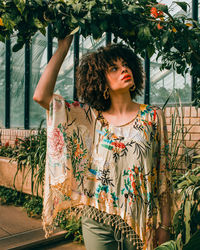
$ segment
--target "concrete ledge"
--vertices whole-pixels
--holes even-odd
[[[65,231],[58,229],[56,233],[52,236],[47,239],[45,239],[44,234],[44,232],[42,228],[38,229],[36,229],[17,234],[0,239],[0,248],[1,250],[12,249],[26,249],[35,248],[38,246],[40,246],[58,242],[59,241],[61,241],[65,239],[66,231]]]
[[[4,186],[5,187],[14,189],[14,185],[13,187],[14,181],[14,177],[17,171],[17,163],[15,162],[10,162],[11,159],[9,158],[4,157],[0,157],[0,186]],[[24,193],[31,194],[31,174],[28,174],[28,175],[25,182],[24,181],[23,190],[22,187],[22,180],[23,180],[21,171],[19,171],[16,178],[15,182],[15,186],[16,190],[21,191]],[[39,196],[42,197],[42,189],[40,186],[39,191]],[[26,175],[26,171],[24,174]]]

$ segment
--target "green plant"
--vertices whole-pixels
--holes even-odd
[[[56,225],[67,231],[65,238],[73,238],[74,241],[78,241],[80,243],[84,242],[83,241],[82,231],[81,222],[81,218],[78,219],[74,216],[70,218],[67,217],[68,211],[63,211],[58,213],[56,218],[55,219],[55,225]]]
[[[157,51],[157,58],[161,58],[162,62],[161,69],[173,69],[180,74],[184,74],[191,69],[191,74],[197,79],[196,90],[196,97],[195,104],[200,106],[199,90],[200,88],[200,27],[199,23],[191,18],[187,16],[188,4],[184,2],[175,1],[169,6],[160,3],[156,0],[140,0],[136,1],[128,0],[94,0],[90,1],[74,0],[13,0],[9,0],[0,2],[0,40],[5,41],[5,37],[8,37],[15,32],[18,38],[17,44],[14,45],[13,50],[16,51],[23,47],[24,43],[29,42],[35,33],[39,31],[45,34],[45,29],[50,23],[52,26],[53,37],[64,38],[67,34],[78,32],[85,37],[91,35],[96,39],[100,38],[104,32],[112,32],[115,38],[115,42],[119,38],[123,40],[128,44],[138,53],[144,58],[146,51],[150,58]],[[176,4],[182,9],[182,13],[172,15],[172,10]]]
[[[185,174],[179,174],[179,176],[174,184],[174,187],[180,194],[181,205],[179,209],[175,214],[173,222],[174,234],[174,241],[169,241],[156,248],[156,250],[163,250],[167,249],[172,250],[198,250],[200,242],[200,230],[199,232],[200,224],[200,211],[199,207],[200,203],[200,166],[199,166],[192,170],[188,170]]]
[[[0,147],[0,156],[4,157],[8,157],[8,158],[12,157],[13,153],[13,149],[10,145],[6,144],[1,146]]]
[[[38,197],[34,197],[31,195],[25,194],[16,190],[15,190],[0,186],[0,203],[3,205],[11,205],[20,206],[24,207],[29,217],[40,217],[42,213],[42,209],[43,205],[42,202],[42,198]]]
[[[13,149],[13,153],[12,160],[17,162],[17,171],[14,178],[14,187],[15,185],[16,176],[18,175],[19,171],[22,172],[23,177],[22,180],[22,188],[25,181],[29,173],[31,174],[31,188],[32,194],[33,194],[35,190],[38,197],[38,194],[39,186],[43,186],[44,176],[45,167],[46,153],[46,129],[42,128],[42,125],[43,121],[42,121],[38,129],[36,134],[33,134],[29,136],[24,139],[19,139],[19,143],[18,147]]]
[[[199,166],[192,170],[189,170],[184,174],[178,178],[174,185],[175,189],[180,192],[182,202],[180,208],[175,215],[174,220],[174,228],[176,238],[180,235],[180,247],[184,246],[187,247],[187,244],[194,244],[193,240],[195,239],[196,243],[196,249],[198,248],[200,241],[196,241],[196,234],[199,229],[200,225],[200,212],[199,208],[200,202],[200,166]]]
[[[26,210],[27,213],[29,217],[40,217],[42,213],[43,203],[43,202],[42,198],[38,197],[30,196],[32,197],[27,197],[26,201],[24,202],[23,206]]]
[[[176,181],[178,177],[179,176],[177,176],[179,172],[186,172],[187,170],[192,168],[193,163],[195,163],[195,159],[194,157],[196,154],[200,149],[200,141],[198,141],[192,146],[194,147],[187,147],[186,144],[186,138],[192,128],[195,124],[187,126],[185,126],[184,121],[184,115],[183,108],[180,96],[178,92],[175,92],[175,93],[172,97],[174,100],[175,105],[174,110],[171,116],[171,130],[169,138],[169,148],[168,152],[169,158],[168,157],[170,168],[175,179],[173,180]],[[171,97],[171,95],[170,95],[166,101],[162,108],[163,109],[165,108],[168,102]]]
[[[24,195],[20,192],[19,192],[16,190],[11,189],[4,187],[0,186],[0,198],[1,204],[3,204],[12,205],[10,204],[17,206],[21,206],[23,204],[24,200]]]
[[[9,158],[13,156],[13,147],[12,147],[10,146],[8,140],[3,146],[1,139],[1,131],[0,133],[0,156],[7,157]],[[14,147],[17,147],[18,142],[17,138],[15,141],[15,145]]]

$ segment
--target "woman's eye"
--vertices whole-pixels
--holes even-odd
[[[113,67],[109,70],[112,72],[117,71],[117,67]]]

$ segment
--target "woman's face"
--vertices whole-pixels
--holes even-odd
[[[106,78],[109,89],[114,92],[130,91],[128,90],[134,85],[134,81],[132,72],[130,68],[128,67],[127,63],[122,60],[124,59],[117,59],[117,60],[113,62],[113,64],[109,66],[107,71],[106,74]]]

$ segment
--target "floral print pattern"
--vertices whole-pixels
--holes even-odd
[[[91,109],[89,106],[76,102],[68,102],[58,95],[54,95],[47,117],[47,129],[48,137],[47,160],[45,178],[45,183],[43,221],[45,229],[52,225],[54,219],[57,213],[65,209],[76,207],[80,207],[83,205],[92,206],[103,212],[120,216],[135,232],[142,243],[144,249],[153,249],[153,243],[155,236],[155,230],[160,220],[160,214],[159,199],[170,187],[170,171],[167,159],[168,144],[167,137],[167,133],[163,113],[159,108],[141,104],[140,109],[136,117],[133,121],[122,127],[110,126],[101,113]]]

